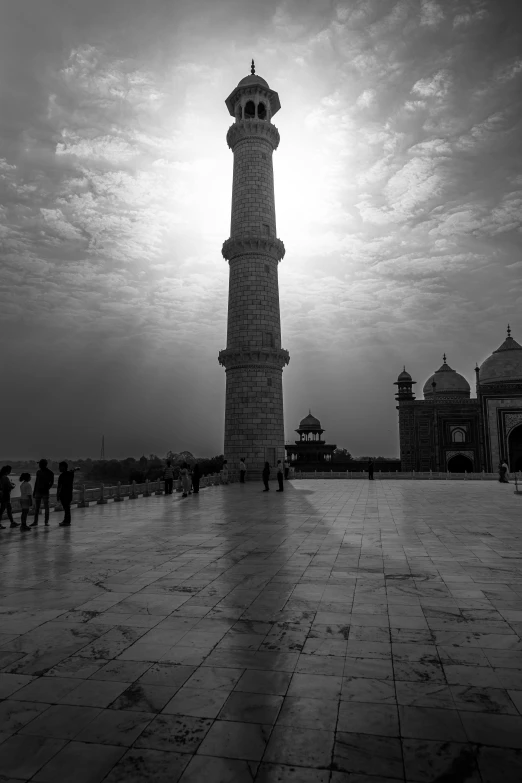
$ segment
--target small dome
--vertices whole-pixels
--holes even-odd
[[[428,379],[425,383],[423,389],[424,399],[431,399],[433,396],[433,389],[432,384],[434,380],[436,384],[435,391],[436,397],[440,394],[468,398],[470,397],[470,388],[469,384],[465,378],[454,370],[447,364],[445,355],[444,354],[442,366],[432,375]]]
[[[256,84],[257,83],[261,84],[266,87],[269,88],[268,84],[263,78],[256,74],[250,74],[239,81],[238,86],[239,87]]]
[[[319,420],[310,413],[299,423],[299,429],[308,430],[316,430],[321,429],[321,425]]]
[[[397,379],[398,382],[405,381],[412,381],[412,376],[406,371],[404,366],[404,370],[400,373]]]
[[[501,383],[504,381],[522,381],[522,346],[510,336],[510,330],[508,326],[508,335],[500,347],[493,352],[491,356],[486,359],[479,369],[479,383],[484,384]]]

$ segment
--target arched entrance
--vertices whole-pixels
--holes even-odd
[[[467,457],[461,454],[459,454],[452,457],[448,462],[448,472],[462,473],[469,472],[473,472],[473,464],[471,460]]]
[[[522,471],[522,424],[515,427],[511,432],[508,439],[509,457],[509,463],[510,471]]]

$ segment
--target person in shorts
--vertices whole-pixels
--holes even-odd
[[[21,515],[21,521],[20,532],[25,532],[30,530],[30,528],[27,524],[27,517],[32,504],[32,488],[30,482],[31,477],[29,473],[25,472],[20,475],[20,493]]]

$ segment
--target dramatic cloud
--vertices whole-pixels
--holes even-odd
[[[224,138],[231,120],[223,102],[255,57],[258,72],[279,92],[282,108],[275,118],[282,142],[274,157],[278,232],[288,249],[279,270],[284,343],[292,357],[284,375],[287,438],[309,407],[321,418],[327,437],[357,453],[398,453],[393,381],[405,362],[421,385],[447,352],[450,364],[474,382],[473,367],[502,342],[508,320],[521,339],[522,111],[522,9],[512,0],[418,0],[238,2],[105,0],[35,3],[19,0],[0,11],[0,230],[0,324],[7,341],[4,353],[4,395],[11,418],[2,431],[3,456],[96,454],[103,432],[110,455],[188,449],[203,455],[221,452],[225,377],[216,355],[225,344],[228,270],[219,250],[229,233],[232,159]]]

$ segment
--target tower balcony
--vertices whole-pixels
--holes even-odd
[[[244,119],[236,122],[230,126],[226,137],[229,148],[233,150],[236,145],[242,140],[254,137],[264,139],[271,145],[274,152],[279,145],[280,137],[277,127],[266,120],[252,119]]]
[[[265,347],[255,348],[241,347],[239,348],[228,348],[219,352],[218,358],[219,364],[223,366],[227,370],[232,368],[236,369],[244,367],[275,368],[281,370],[290,362],[290,356],[287,350],[280,348],[269,348]]]
[[[246,254],[264,254],[269,256],[278,262],[281,261],[285,254],[285,250],[284,243],[279,239],[275,237],[247,236],[238,238],[232,236],[224,242],[222,248],[222,254],[225,259],[229,261],[236,257],[242,256]]]

